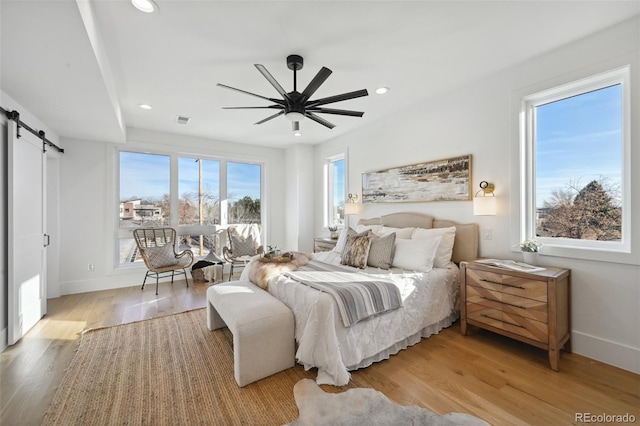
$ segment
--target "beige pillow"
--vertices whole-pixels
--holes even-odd
[[[172,266],[178,264],[178,260],[175,255],[173,247],[171,244],[165,244],[164,246],[158,247],[149,247],[144,249],[145,254],[148,256],[151,263],[154,267],[159,268],[168,266]]]
[[[415,228],[411,227],[403,228],[397,228],[385,226],[381,226],[376,233],[377,235],[381,236],[385,236],[395,232],[396,238],[401,239],[411,239],[413,232]]]
[[[381,237],[373,235],[369,237],[371,242],[367,263],[367,265],[384,269],[389,269],[393,261],[395,247],[396,233],[391,233],[391,234]]]
[[[239,237],[235,235],[231,235],[231,245],[232,249],[233,257],[249,256],[253,256],[257,254],[255,239],[251,236],[245,238]]]

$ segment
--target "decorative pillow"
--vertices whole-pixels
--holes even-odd
[[[454,227],[425,229],[423,228],[416,228],[412,235],[412,239],[430,239],[441,236],[442,238],[437,250],[434,260],[434,267],[442,268],[446,267],[451,262],[456,230],[455,225]]]
[[[178,259],[176,259],[173,247],[171,244],[166,244],[159,247],[149,247],[144,249],[145,254],[148,256],[151,263],[155,268],[160,268],[168,266],[172,266],[178,264]]]
[[[369,237],[371,240],[371,244],[367,261],[367,265],[384,269],[389,269],[393,261],[396,236],[395,232],[382,237],[374,236]]]
[[[396,228],[384,226],[381,226],[376,233],[380,236],[385,236],[395,232],[396,238],[401,239],[411,239],[413,232],[415,228],[411,227],[405,228]]]
[[[382,226],[383,225],[364,225],[360,224],[356,226],[355,231],[355,232],[360,233],[366,232],[367,231],[371,231],[377,235],[379,231]]]
[[[339,237],[335,246],[333,250],[341,254],[343,250],[346,242],[347,235],[349,230],[353,230],[350,228],[345,228],[340,231]]]
[[[397,239],[395,242],[395,252],[392,266],[403,269],[422,272],[429,272],[433,267],[433,263],[437,248],[442,237],[439,236],[431,239],[421,239],[415,240]]]
[[[255,239],[251,236],[244,238],[239,237],[235,235],[231,235],[231,242],[232,252],[234,257],[249,256],[253,256],[257,254],[257,250],[255,246]]]
[[[342,253],[341,260],[341,264],[355,267],[363,269],[367,266],[367,261],[371,244],[371,241],[368,236],[369,231],[367,231],[367,235],[355,234],[357,235],[348,235],[346,242],[345,247]]]

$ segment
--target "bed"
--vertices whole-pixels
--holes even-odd
[[[269,278],[267,290],[291,309],[295,317],[296,360],[307,369],[317,367],[317,384],[346,385],[350,380],[350,371],[365,367],[389,357],[452,324],[459,316],[458,290],[459,286],[459,261],[477,258],[478,229],[476,224],[461,224],[418,213],[395,213],[377,218],[360,220],[356,232],[385,236],[394,233],[396,255],[410,247],[409,253],[388,269],[369,266],[363,269],[341,265],[341,253],[344,249],[339,240],[336,250],[312,254],[310,265],[322,265],[332,268],[340,274],[356,273],[389,283],[396,287],[401,299],[401,307],[356,322],[347,326],[336,301],[332,295],[300,283],[298,272],[281,273]],[[415,267],[403,261],[417,253],[423,257],[420,251],[422,246],[430,244],[434,254],[432,267]],[[440,252],[434,253],[440,245],[445,246],[443,236],[418,241],[421,236],[445,233],[451,236],[448,258],[443,259]],[[249,276],[243,272],[242,280]]]

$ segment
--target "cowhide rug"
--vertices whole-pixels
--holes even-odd
[[[373,389],[361,388],[350,389],[342,393],[333,394],[324,392],[312,379],[303,379],[294,386],[294,395],[299,411],[299,417],[288,425],[294,426],[331,425],[353,426],[362,425],[450,425],[490,426],[490,424],[479,418],[464,413],[449,413],[442,416],[417,406],[401,406],[391,401],[382,393]]]
[[[294,252],[290,254],[292,256],[290,261],[271,261],[268,259],[261,257],[257,257],[250,262],[248,266],[249,270],[249,280],[253,283],[264,289],[267,289],[269,281],[274,277],[286,272],[296,271],[301,266],[307,264],[310,259],[309,255],[298,252]]]

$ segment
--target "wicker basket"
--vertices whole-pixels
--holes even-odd
[[[203,268],[199,268],[191,271],[191,274],[194,281],[205,282],[204,273]]]

